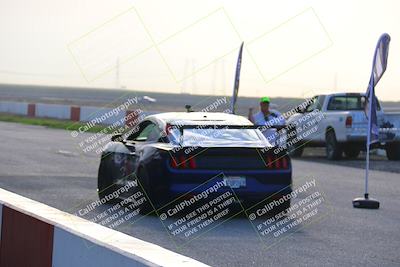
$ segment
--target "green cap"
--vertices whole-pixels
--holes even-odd
[[[260,100],[260,102],[265,102],[270,103],[270,98],[268,97],[261,97]]]

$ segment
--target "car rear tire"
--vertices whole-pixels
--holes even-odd
[[[138,187],[140,191],[144,191],[144,195],[146,199],[146,202],[141,205],[140,208],[140,214],[145,215],[153,214],[155,210],[150,202],[154,203],[153,199],[153,196],[150,185],[150,181],[148,173],[144,167],[139,167],[137,174],[138,181],[139,183]]]
[[[115,189],[117,189],[113,185],[113,179],[111,173],[107,167],[106,162],[102,160],[99,167],[98,176],[98,196],[100,200],[105,198],[108,195],[112,194]],[[108,203],[106,204],[114,204],[118,202],[119,202],[119,198],[112,198],[106,202]]]
[[[386,150],[387,158],[390,160],[400,160],[400,143],[391,143],[386,145]]]
[[[360,153],[361,150],[359,148],[351,147],[351,146],[349,147],[344,149],[344,153],[347,158],[354,159],[358,157]]]
[[[338,142],[337,141],[335,133],[333,130],[328,130],[326,134],[326,156],[328,160],[339,160],[342,156],[342,152],[343,152]]]

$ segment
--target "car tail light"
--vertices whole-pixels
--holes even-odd
[[[265,159],[265,162],[267,169],[287,169],[289,164],[288,165],[288,160],[287,156],[277,156],[267,155]]]
[[[276,157],[275,161],[275,165],[276,169],[280,169],[281,167],[281,163],[280,165],[281,158],[277,157]]]
[[[166,135],[169,135],[171,130],[172,130],[172,126],[170,124],[166,124],[165,131]]]
[[[288,158],[287,160],[286,156],[282,158],[282,167],[283,169],[287,169],[288,167]]]
[[[176,158],[174,157],[172,157],[170,161],[170,166],[173,168],[177,168],[179,163],[178,162]]]
[[[195,159],[193,156],[189,158],[187,158],[183,155],[179,157],[179,159],[172,157],[170,161],[170,165],[172,168],[179,169],[196,169],[197,167]]]
[[[189,168],[192,169],[196,169],[197,168],[196,163],[194,157],[191,157],[189,160]]]
[[[180,158],[179,164],[179,168],[183,169],[187,168],[187,159],[186,161],[185,156],[180,156],[179,160]]]
[[[346,119],[345,124],[346,128],[348,128],[352,127],[352,116],[347,116]]]
[[[273,161],[271,156],[269,155],[268,155],[266,160],[267,168],[272,168],[272,163]]]

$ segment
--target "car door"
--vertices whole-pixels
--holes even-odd
[[[118,183],[124,184],[128,180],[132,180],[137,169],[140,158],[141,150],[142,145],[145,143],[150,132],[154,125],[154,124],[149,121],[144,121],[138,125],[135,131],[130,134],[123,142],[116,144],[116,148],[113,154],[112,161],[112,169],[114,180],[118,181]]]
[[[126,142],[126,146],[132,146],[133,154],[134,161],[132,165],[132,169],[136,171],[141,158],[143,155],[143,151],[146,146],[151,143],[157,142],[160,137],[160,133],[161,133],[157,124],[149,120],[145,120],[139,124],[138,131],[132,134],[127,138]]]

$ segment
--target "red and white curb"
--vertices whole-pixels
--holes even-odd
[[[116,266],[120,267],[133,266],[203,267],[207,265],[190,258],[168,250],[156,245],[130,236],[83,219],[13,193],[0,188],[0,266],[9,267],[27,266],[32,267],[49,267],[72,266],[76,267],[105,266]]]
[[[125,110],[114,113],[115,108],[104,107],[84,106],[36,103],[16,102],[8,101],[0,101],[0,112],[5,113],[21,115],[32,117],[49,118],[62,119],[74,121],[88,122],[95,118],[100,118],[107,114],[114,114],[111,116],[107,116],[106,119],[102,120],[101,124],[111,125],[118,121],[125,121],[127,125],[136,119],[132,114],[138,111],[134,110]]]

